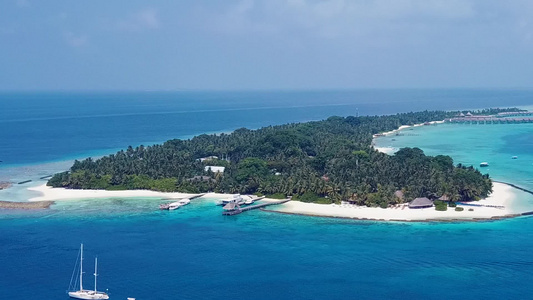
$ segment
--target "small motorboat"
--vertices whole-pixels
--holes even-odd
[[[177,202],[181,204],[179,205],[182,206],[189,204],[191,201],[190,199],[186,198],[184,199],[182,199]]]
[[[178,201],[167,204],[162,204],[160,205],[160,209],[176,210],[182,206],[189,204],[191,202],[190,199],[186,198]]]
[[[234,203],[239,204],[239,205],[244,203],[244,201],[241,195],[240,194],[236,194],[231,197],[232,198],[222,199],[222,205],[225,205],[229,203]]]
[[[480,162],[480,167],[488,167],[489,166],[488,162],[482,162],[481,164]]]
[[[252,199],[249,199],[245,200],[245,205],[250,205],[254,203]]]
[[[169,210],[169,204],[160,204],[159,207],[159,209],[164,210]]]
[[[512,159],[517,159],[519,157],[515,156],[512,156]]]
[[[173,202],[169,204],[168,205],[168,209],[171,210],[175,210],[179,208],[181,206],[182,206],[180,202],[179,201],[177,202]]]

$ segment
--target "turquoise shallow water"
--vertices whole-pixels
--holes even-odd
[[[99,288],[108,288],[112,299],[259,299],[403,299],[528,298],[533,290],[526,280],[533,275],[533,261],[531,257],[533,218],[522,218],[493,222],[445,224],[359,222],[347,220],[294,216],[254,211],[232,217],[223,217],[211,200],[195,201],[177,212],[159,211],[156,206],[163,200],[155,198],[63,200],[45,211],[0,211],[0,299],[56,299],[68,299],[65,293],[80,243],[85,243],[88,268],[95,254],[99,257]],[[254,128],[266,125],[325,118],[331,115],[380,114],[414,110],[474,108],[531,104],[532,91],[428,91],[366,90],[368,91],[239,93],[223,92],[180,93],[0,94],[0,122],[6,130],[0,131],[0,180],[34,179],[33,184],[40,184],[39,177],[68,167],[70,158],[102,155],[120,147],[209,132],[227,131],[243,126]],[[458,162],[477,165],[481,160],[491,163],[487,171],[495,178],[532,188],[531,126],[505,125],[500,127],[443,125],[422,127],[397,137],[380,140],[385,147],[419,146],[429,154],[449,154]],[[25,184],[0,192],[0,200],[23,200],[34,195],[25,190]],[[90,289],[91,273],[88,269],[86,280]],[[516,154],[519,160],[510,160]]]
[[[403,130],[399,133],[375,139],[376,147],[391,147],[397,149],[403,147],[419,147],[428,155],[446,154],[451,156],[455,163],[461,163],[468,166],[472,165],[484,173],[488,173],[493,179],[512,183],[533,191],[533,124],[478,125],[445,124],[415,127]],[[489,162],[489,167],[479,168],[480,162]],[[533,203],[528,202],[520,205],[533,209]],[[516,155],[518,159],[511,159]]]
[[[396,148],[407,147],[419,147],[429,155],[447,154],[453,157],[455,162],[478,167],[481,162],[488,162],[490,167],[479,169],[489,174],[496,179],[512,178],[520,183],[533,189],[533,124],[480,125],[444,124],[416,127],[403,130],[396,135],[391,135],[374,140],[377,147],[392,147]],[[516,160],[510,158],[518,156]]]

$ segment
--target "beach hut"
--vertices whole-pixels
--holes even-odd
[[[450,197],[447,195],[443,195],[439,198],[437,199],[443,201],[448,202],[450,201]]]
[[[240,206],[234,202],[230,202],[226,204],[223,208],[225,210],[229,211],[236,210],[240,209]]]
[[[394,192],[394,196],[403,201],[404,199],[404,195],[402,191],[400,190],[398,190]]]
[[[427,198],[425,197],[421,198],[417,198],[410,202],[408,206],[413,209],[424,208],[432,207],[433,206],[433,202]]]
[[[234,202],[230,202],[223,207],[224,211],[223,210],[223,215],[233,215],[240,214],[242,211],[241,207],[236,203]]]

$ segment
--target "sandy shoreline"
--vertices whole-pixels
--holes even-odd
[[[419,123],[421,124],[416,124],[411,126],[409,125],[403,125],[401,126],[397,129],[390,131],[378,134],[374,134],[372,138],[378,138],[381,136],[386,136],[390,135],[395,134],[403,130],[408,128],[424,126],[426,124],[422,123]],[[377,151],[391,155],[398,151],[399,149],[392,147],[377,147],[373,146]],[[428,122],[430,126],[431,125],[441,124],[445,122],[443,121],[430,121],[432,122]],[[372,145],[374,145],[375,144],[373,140]]]
[[[365,220],[404,221],[450,220],[464,220],[487,219],[512,216],[524,212],[519,212],[513,209],[513,203],[519,194],[523,192],[503,183],[494,183],[493,192],[488,198],[475,202],[473,204],[486,205],[503,206],[506,208],[482,207],[477,206],[457,205],[463,207],[465,211],[455,211],[454,208],[450,208],[446,211],[436,211],[434,207],[421,209],[409,209],[405,203],[395,208],[374,208],[363,206],[307,203],[296,201],[292,201],[276,207],[269,208],[269,210],[284,213],[313,216],[345,218]],[[468,210],[473,208],[473,212]]]
[[[161,192],[149,190],[120,190],[116,191],[108,190],[99,190],[55,188],[43,184],[39,186],[27,188],[27,190],[40,193],[42,195],[28,199],[29,202],[48,201],[65,201],[82,199],[125,198],[140,198],[138,197],[155,198],[169,200],[189,198],[200,195],[196,194],[175,192]],[[233,197],[235,194],[210,193],[206,193],[201,197],[208,198],[224,199]],[[263,198],[262,201],[280,201],[277,199]],[[24,202],[16,202],[19,203],[26,203]]]
[[[177,193],[170,193],[147,190],[122,190],[118,191],[98,190],[64,189],[66,188],[53,188],[44,184],[43,185],[28,188],[29,191],[39,192],[42,195],[31,198],[27,201],[55,201],[94,198],[109,198],[118,197],[122,198],[139,197],[151,197],[158,198],[177,199],[188,198],[197,194]]]
[[[459,205],[464,211],[459,212],[450,207],[447,211],[437,211],[433,208],[417,209],[409,209],[405,203],[393,208],[372,208],[364,206],[308,203],[296,201],[290,201],[284,204],[270,207],[267,210],[282,213],[323,217],[331,217],[368,220],[399,221],[453,220],[465,220],[486,219],[511,216],[522,213],[513,208],[513,203],[519,197],[533,197],[526,193],[503,183],[494,182],[493,192],[488,198],[473,203],[481,205],[503,206],[505,208],[486,207]],[[147,197],[170,199],[177,199],[190,197],[196,194],[176,193],[168,193],[144,190],[109,191],[105,190],[75,190],[49,187],[45,185],[29,188],[28,190],[40,192],[41,196],[29,199],[29,201],[55,201],[94,198],[110,198],[117,197],[124,198]],[[207,193],[204,197],[221,199],[233,196],[230,194]],[[277,201],[279,200],[265,199],[262,201]],[[472,207],[473,211],[469,211]]]
[[[419,123],[421,124],[409,125],[403,125],[401,126],[397,129],[391,131],[385,132],[379,134],[375,134],[374,137],[385,136],[389,135],[394,134],[402,130],[413,127],[418,127],[423,126],[426,124],[424,123]],[[433,125],[440,124],[444,123],[444,120],[440,121],[434,121],[428,122],[427,121],[428,125]]]

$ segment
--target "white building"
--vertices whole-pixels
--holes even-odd
[[[209,157],[205,157],[198,159],[202,162],[211,160],[215,160],[219,158],[216,156],[207,156]]]
[[[206,172],[210,170],[215,173],[224,173],[225,167],[219,166],[205,166],[204,170],[206,171]]]

